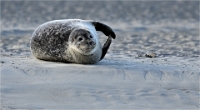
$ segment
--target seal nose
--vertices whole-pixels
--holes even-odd
[[[87,42],[88,46],[94,46],[95,44],[95,42],[91,41],[89,41]]]
[[[89,45],[93,45],[93,42],[91,41],[88,42]]]

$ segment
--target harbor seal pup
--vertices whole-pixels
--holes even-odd
[[[103,59],[112,41],[112,37],[115,40],[116,36],[114,32],[110,27],[105,24],[91,20],[71,19],[65,19],[63,20],[56,20],[47,22],[41,25],[33,32],[30,44],[32,54],[37,58],[42,60],[66,62],[84,64],[93,64],[98,62]],[[104,33],[108,38],[106,42],[102,47],[100,43],[99,38],[96,31],[100,31]]]

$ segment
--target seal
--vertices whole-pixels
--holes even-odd
[[[113,39],[117,38],[113,30],[107,25],[100,22],[97,22],[92,20],[70,19],[64,19],[62,20],[55,20],[47,22],[41,25],[33,32],[30,43],[31,53],[37,58],[42,60],[51,61],[67,62],[71,63],[88,64],[93,64],[98,62],[102,60],[106,54]],[[103,47],[101,46],[97,32],[98,31],[100,31],[105,34],[108,38],[106,42],[104,43]]]

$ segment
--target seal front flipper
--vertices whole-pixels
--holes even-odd
[[[110,45],[112,41],[112,40],[111,36],[108,36],[108,38],[102,49],[102,55],[99,61],[101,61],[104,57],[105,56]]]
[[[110,36],[110,34],[113,39],[117,38],[116,37],[116,36],[113,30],[108,26],[102,23],[93,21],[94,22],[92,22],[96,30],[99,31],[103,32],[106,36]]]

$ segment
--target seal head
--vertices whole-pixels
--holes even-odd
[[[93,54],[96,50],[97,46],[97,43],[95,37],[90,33],[91,32],[85,29],[77,28],[78,29],[74,29],[71,33],[69,37],[68,41],[70,48],[74,50],[75,51],[79,52],[81,54],[85,55],[89,55]]]

